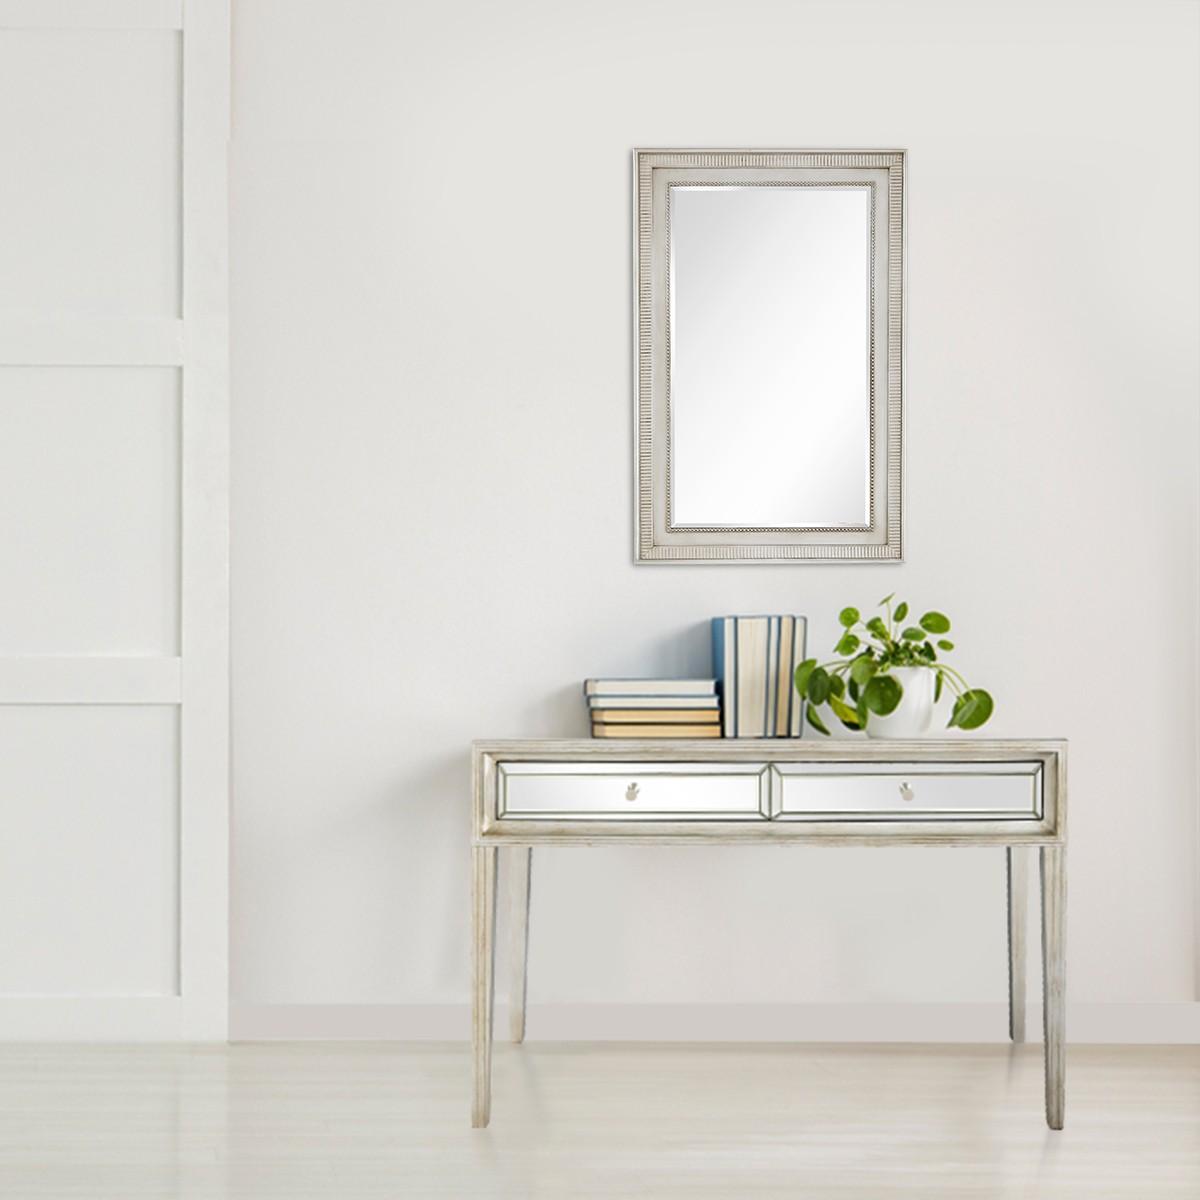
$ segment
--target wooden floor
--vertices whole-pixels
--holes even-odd
[[[20,1200],[48,1197],[136,1200],[141,1197],[336,1198],[501,1197],[570,1200],[581,1197],[805,1197],[922,1198],[1200,1198],[1200,1047],[1077,1047],[1069,1049],[1066,1129],[1055,1135],[1043,1123],[1040,1047],[975,1046],[563,1045],[497,1046],[492,1126],[480,1132],[469,1129],[470,1075],[468,1050],[460,1045],[264,1044],[221,1048],[0,1046],[0,1196]]]

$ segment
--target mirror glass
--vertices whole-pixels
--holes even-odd
[[[871,418],[872,198],[870,187],[854,183],[823,185],[671,184],[668,191],[667,252],[669,327],[667,399],[670,522],[675,527],[865,527],[871,524]]]

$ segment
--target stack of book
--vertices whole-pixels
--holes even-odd
[[[793,684],[795,669],[805,658],[806,622],[803,616],[733,616],[712,618],[713,661],[722,703],[724,736],[748,738],[800,737],[803,729],[802,706]]]
[[[720,709],[715,679],[590,679],[585,682],[585,693],[589,706],[593,736],[599,738],[717,738],[721,736]]]

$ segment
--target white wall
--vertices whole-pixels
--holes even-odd
[[[807,612],[815,646],[830,645],[835,611],[891,593],[952,614],[964,670],[999,700],[990,733],[1071,739],[1070,966],[1072,999],[1096,1005],[1195,999],[1198,268],[1198,26],[1196,5],[820,4],[732,0],[398,4],[382,0],[239,0],[235,6],[233,194],[234,510],[234,1031],[263,1033],[287,1024],[281,1005],[463,1005],[467,992],[468,744],[473,737],[582,735],[585,675],[708,671],[707,618],[742,610]],[[910,150],[906,561],[903,566],[635,567],[631,562],[629,149],[662,145],[900,146]],[[1003,859],[997,852],[705,849],[548,851],[537,865],[530,999],[546,1003],[998,1002],[1004,995]]]

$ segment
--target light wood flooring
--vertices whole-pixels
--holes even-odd
[[[1200,1198],[1200,1047],[1070,1047],[1068,1054],[1066,1129],[1056,1135],[1044,1125],[1040,1046],[571,1045],[536,1043],[496,1046],[492,1125],[487,1131],[469,1129],[470,1063],[466,1045],[266,1044],[208,1047],[0,1046],[0,1198],[144,1198],[474,1198],[688,1197],[935,1198]]]

